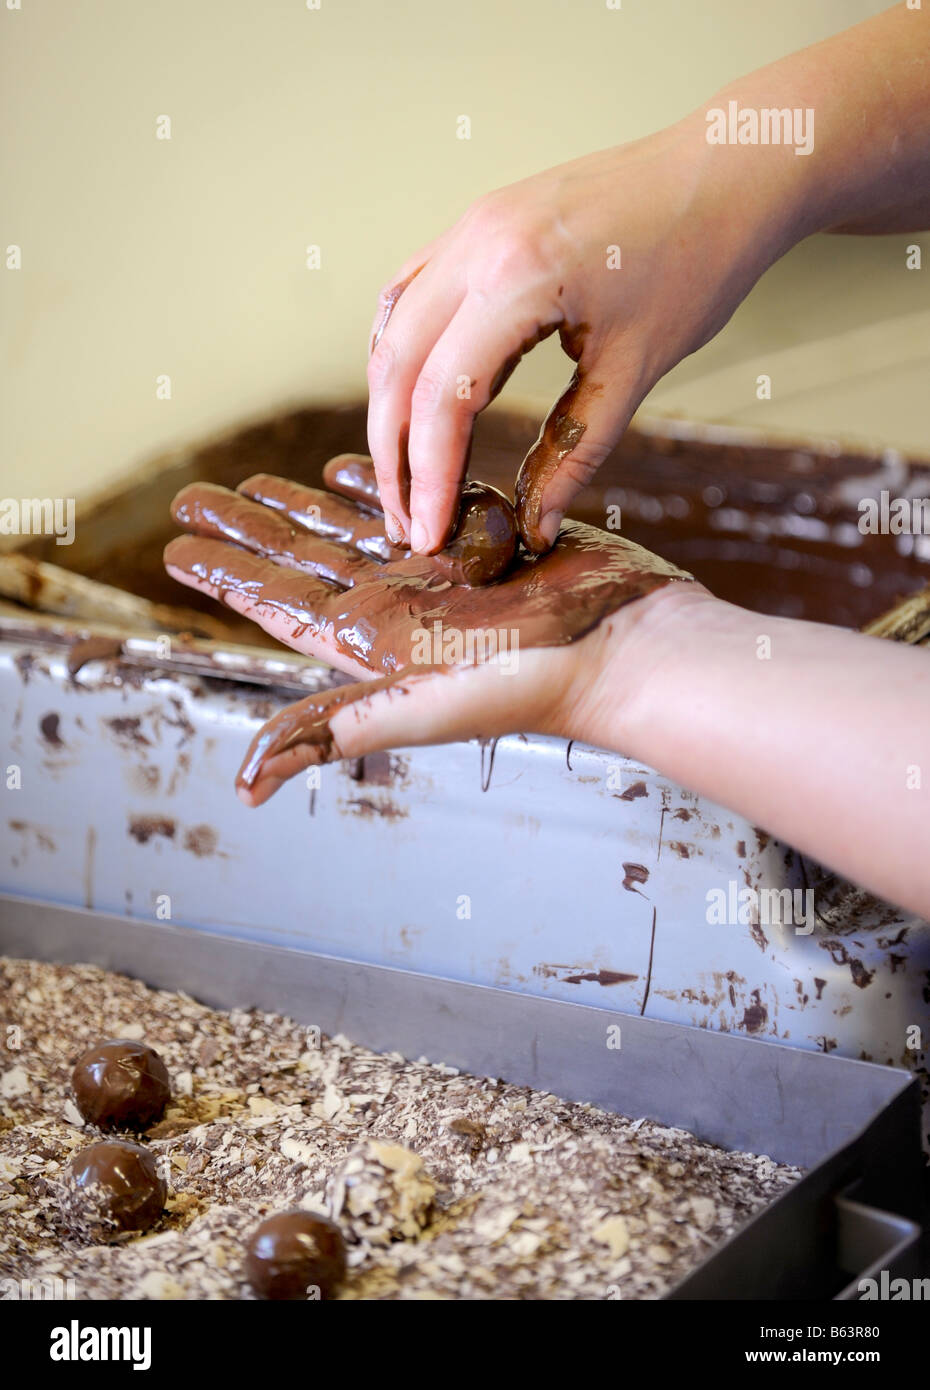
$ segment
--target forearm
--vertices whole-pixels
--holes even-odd
[[[738,79],[711,98],[692,119],[706,123],[708,109],[728,109],[731,101],[741,110],[776,109],[812,113],[812,152],[798,155],[790,143],[778,147],[724,143],[711,148],[734,192],[743,187],[745,208],[767,200],[759,190],[776,188],[781,201],[778,216],[786,222],[792,240],[823,230],[862,232],[914,231],[930,227],[930,9],[912,10],[902,4],[827,40]],[[735,201],[731,205],[737,218],[748,216]]]
[[[620,644],[602,686],[602,710],[610,683],[623,697],[614,703],[606,742],[739,813],[768,831],[892,901],[930,917],[930,653],[824,626],[752,614],[697,591],[664,590],[644,601],[642,618]]]

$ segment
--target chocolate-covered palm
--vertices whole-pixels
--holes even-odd
[[[456,535],[444,552],[428,558],[395,551],[384,539],[372,464],[357,456],[341,456],[325,466],[324,477],[330,492],[263,475],[250,478],[235,492],[204,483],[185,488],[174,501],[173,517],[190,533],[169,543],[164,558],[171,575],[222,600],[289,646],[366,680],[408,689],[448,661],[474,663],[501,653],[563,646],[591,631],[608,614],[672,581],[690,576],[623,538],[575,522],[565,522],[555,547],[543,557],[516,551],[512,505],[492,488],[472,483],[465,490]],[[333,713],[374,690],[374,686],[343,686],[283,711],[258,735],[240,780],[254,802],[266,797],[255,790],[276,758],[300,748],[300,756],[285,761],[291,775],[310,762],[341,755],[328,723]],[[507,681],[507,698],[518,696],[518,682]],[[477,586],[456,581],[493,579]]]

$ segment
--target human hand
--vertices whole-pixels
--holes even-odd
[[[707,144],[705,122],[699,113],[664,132],[544,172],[479,200],[448,232],[407,260],[381,295],[369,364],[369,441],[390,538],[399,543],[409,536],[416,553],[435,553],[444,543],[452,526],[475,417],[496,395],[524,353],[555,331],[576,367],[570,385],[553,408],[520,471],[516,492],[518,523],[525,546],[537,553],[549,548],[573,496],[590,481],[653,384],[680,359],[700,347],[721,328],[754,282],[791,241],[787,199],[780,193],[785,161],[746,173],[743,151],[723,157]]]
[[[503,496],[479,486],[447,554],[431,558],[391,554],[379,532],[373,468],[366,460],[342,457],[328,463],[323,475],[335,494],[260,475],[233,492],[207,484],[191,485],[176,497],[172,513],[189,534],[172,541],[164,552],[167,569],[177,580],[220,599],[286,644],[363,680],[302,701],[279,714],[257,735],[240,775],[240,793],[249,805],[261,804],[285,780],[311,764],[384,748],[517,731],[560,732],[593,739],[597,722],[587,715],[607,660],[636,620],[625,609],[633,601],[688,575],[623,538],[578,523],[566,522],[555,547],[545,556],[513,555],[512,511]],[[504,577],[478,588],[453,582],[448,573],[463,564],[456,545],[479,534],[474,517],[488,530],[482,578],[493,572],[487,552],[514,560]]]

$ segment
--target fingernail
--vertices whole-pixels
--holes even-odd
[[[419,519],[413,518],[411,528],[411,547],[413,551],[420,553],[425,552],[429,546],[429,537],[426,528]]]
[[[553,510],[543,516],[539,524],[539,531],[549,545],[553,545],[559,532],[563,514]]]
[[[386,532],[388,540],[394,545],[401,545],[404,541],[404,530],[398,518],[388,511],[386,514]]]

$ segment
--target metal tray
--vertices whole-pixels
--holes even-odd
[[[7,898],[0,900],[0,949],[4,954],[68,962],[89,962],[138,977],[152,986],[185,991],[218,1008],[251,1007],[282,1013],[381,1051],[394,1050],[522,1084],[631,1116],[645,1116],[727,1148],[752,1151],[807,1169],[803,1177],[712,1254],[668,1295],[674,1299],[857,1299],[859,1279],[917,1277],[922,1163],[919,1139],[919,1096],[916,1081],[897,1070],[587,1007],[392,969],[89,912]],[[620,1049],[606,1048],[607,1028],[620,1028]]]

